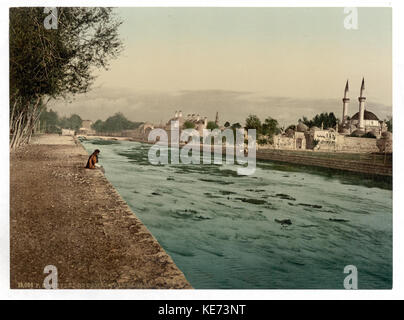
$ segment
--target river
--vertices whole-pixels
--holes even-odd
[[[99,162],[105,169],[105,175],[136,214],[170,255],[194,288],[273,289],[311,289],[318,288],[343,289],[344,266],[355,265],[358,271],[358,289],[384,289],[392,287],[392,194],[391,185],[366,179],[350,173],[344,174],[270,162],[258,162],[255,174],[251,176],[238,176],[236,165],[151,165],[148,160],[148,151],[150,145],[126,141],[84,140],[82,144],[90,154],[96,148],[101,150]],[[291,225],[282,225],[274,220],[290,219]]]

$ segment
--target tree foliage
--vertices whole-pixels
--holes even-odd
[[[209,121],[207,124],[207,129],[212,130],[217,129],[220,127],[216,124],[217,123],[213,121]]]
[[[70,129],[76,131],[78,131],[82,126],[82,120],[80,116],[76,114],[74,114],[69,117],[64,117],[61,119],[60,120],[59,124],[61,128]]]
[[[104,123],[103,121],[99,119],[100,120],[98,120],[94,123],[93,123],[91,127],[92,127],[92,129],[99,133],[103,132],[103,127]]]
[[[267,141],[272,141],[273,136],[280,133],[281,131],[279,127],[279,124],[277,120],[272,118],[273,117],[267,117],[262,124],[261,120],[255,115],[249,115],[246,120],[245,124],[245,128],[248,129],[256,129],[258,135],[263,135],[268,137],[270,139]]]
[[[273,137],[281,132],[278,121],[270,116],[266,118],[262,124],[261,120],[255,115],[249,115],[246,120],[245,125],[245,129],[255,129],[257,134],[257,142],[262,145],[269,143],[273,143]]]
[[[311,120],[304,116],[301,120],[300,118],[299,121],[303,122],[306,126],[311,127],[315,126],[320,128],[323,124],[324,129],[332,128],[336,126],[338,120],[337,119],[333,112],[328,113],[327,112],[319,114],[318,114]]]
[[[245,123],[245,127],[247,130],[250,129],[255,129],[257,133],[261,133],[262,125],[260,119],[255,115],[249,115],[246,120]]]
[[[393,132],[393,123],[392,116],[390,116],[385,120],[387,127],[387,128],[389,132]]]
[[[270,117],[267,117],[262,125],[262,134],[267,135],[271,140],[273,136],[280,133],[281,131],[277,120]]]
[[[285,133],[287,130],[291,130],[296,131],[297,128],[296,125],[292,124],[294,125],[290,125],[285,129]]]
[[[42,112],[40,116],[40,130],[47,133],[57,133],[60,131],[59,124],[59,120],[57,112],[56,112],[51,109],[48,112],[46,108],[42,111]]]
[[[141,122],[133,122],[127,119],[122,113],[119,112],[109,117],[104,121],[100,120],[98,120],[92,125],[92,129],[99,133],[113,133],[120,132],[124,130],[132,130],[137,128],[143,123]]]
[[[191,121],[187,120],[186,122],[185,120],[183,127],[186,129],[193,129],[195,128],[195,124]]]
[[[47,133],[60,133],[62,128],[67,129],[78,131],[82,126],[82,120],[80,116],[76,114],[74,114],[68,117],[64,117],[60,118],[57,112],[56,112],[51,109],[48,111],[46,107],[45,107],[40,116],[40,131]]]
[[[95,78],[93,74],[94,68],[107,68],[109,59],[116,58],[122,48],[122,44],[118,36],[118,28],[121,23],[114,15],[111,8],[58,8],[57,15],[58,25],[57,29],[45,29],[44,20],[48,14],[44,14],[44,8],[36,7],[10,8],[10,26],[9,30],[10,46],[10,119],[11,149],[29,141],[33,129],[46,102],[50,99],[87,92],[90,88]]]
[[[115,19],[110,8],[58,8],[58,28],[47,30],[43,23],[45,16],[43,8],[37,7],[33,8],[10,8],[10,76],[11,94],[17,93],[26,100],[33,97],[46,95],[52,97],[68,94],[73,94],[87,92],[94,79],[91,72],[93,67],[101,67],[106,68],[108,60],[117,56],[122,47],[117,31],[121,22]]]

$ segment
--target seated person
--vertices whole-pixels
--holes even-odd
[[[85,168],[94,169],[96,168],[96,163],[98,163],[98,155],[100,152],[100,150],[96,149],[90,156],[88,160]]]

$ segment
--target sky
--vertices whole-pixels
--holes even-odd
[[[61,115],[77,113],[84,119],[103,120],[117,112],[121,112],[132,121],[168,122],[176,110],[182,110],[183,114],[195,113],[213,120],[218,110],[221,124],[226,121],[242,123],[249,114],[257,114],[262,120],[269,116],[276,119],[283,125],[295,123],[304,115],[310,118],[321,112],[334,112],[340,119],[342,111],[342,98],[346,80],[349,79],[351,101],[348,112],[351,116],[358,111],[358,98],[362,76],[366,83],[367,110],[372,111],[382,119],[392,114],[392,28],[390,8],[358,8],[358,30],[344,28],[344,8],[211,8],[117,8],[116,13],[123,21],[120,32],[125,48],[119,58],[111,62],[109,70],[96,71],[98,77],[91,91],[68,101],[58,101],[49,105]]]

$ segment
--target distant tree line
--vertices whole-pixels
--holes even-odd
[[[249,115],[246,120],[245,123],[245,128],[248,129],[256,129],[258,134],[266,135],[272,137],[272,136],[280,133],[281,129],[279,128],[279,124],[277,120],[270,117],[267,117],[262,123],[261,120],[255,115]]]
[[[127,119],[122,113],[119,112],[109,117],[104,121],[100,120],[98,120],[92,125],[92,129],[96,131],[98,133],[109,133],[120,132],[124,130],[133,130],[139,127],[144,122],[133,122]]]
[[[324,130],[325,129],[332,128],[336,126],[338,120],[334,114],[333,112],[328,113],[327,112],[319,114],[318,114],[311,120],[310,121],[307,117],[303,116],[303,118],[298,120],[300,121],[310,128],[314,126],[319,128],[323,125]]]
[[[245,129],[255,129],[257,134],[257,140],[258,144],[268,144],[268,143],[272,144],[274,136],[281,133],[282,131],[277,120],[271,117],[267,117],[263,122],[255,115],[250,115],[246,118],[245,125]]]
[[[61,129],[68,129],[78,131],[82,126],[83,121],[81,117],[77,114],[73,114],[68,117],[64,116],[60,118],[57,112],[51,109],[49,111],[45,108],[42,112],[40,116],[40,128],[41,132],[50,133],[61,133]],[[99,133],[110,133],[119,132],[125,130],[130,130],[138,128],[143,122],[133,122],[129,120],[121,113],[117,113],[112,116],[108,117],[105,121],[98,120],[92,125],[92,129]]]
[[[40,121],[40,131],[47,133],[61,133],[61,129],[69,129],[77,131],[82,127],[82,120],[80,116],[76,114],[73,114],[68,117],[65,116],[60,118],[57,112],[56,112],[51,109],[48,111],[46,107],[45,108],[40,115],[39,119]]]

